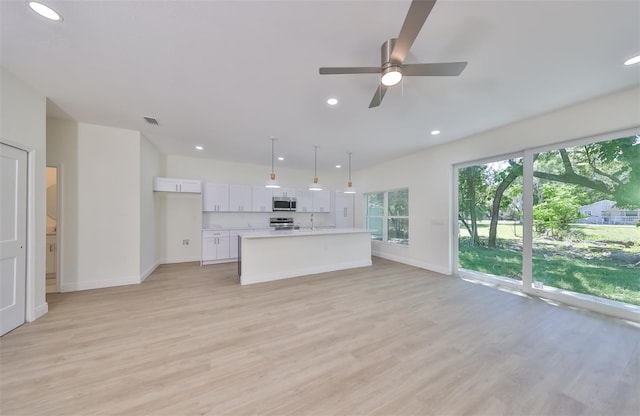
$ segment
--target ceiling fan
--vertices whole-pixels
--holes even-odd
[[[380,83],[368,108],[379,107],[388,87],[398,84],[403,76],[458,76],[465,68],[467,62],[432,63],[414,64],[404,64],[405,59],[418,34],[435,4],[437,0],[413,0],[398,37],[387,40],[382,44],[381,53],[381,67],[323,67],[319,68],[320,75],[346,74],[367,74],[372,73],[381,74]]]

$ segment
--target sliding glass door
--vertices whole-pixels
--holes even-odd
[[[457,206],[458,240],[454,249],[457,253],[457,270],[460,275],[519,286],[524,292],[606,312],[623,310],[620,316],[638,318],[640,311],[640,130],[636,129],[612,135],[581,140],[545,148],[526,150],[523,154],[455,166]]]
[[[561,147],[535,154],[533,165],[533,245],[533,264],[532,277],[534,287],[556,289],[640,306],[640,213],[639,209],[640,189],[640,149],[639,140],[635,135],[612,140],[569,147]]]
[[[458,168],[458,267],[467,271],[476,272],[521,282],[522,275],[522,156]]]

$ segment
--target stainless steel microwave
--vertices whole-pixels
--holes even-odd
[[[273,197],[273,201],[272,208],[273,211],[296,211],[296,198],[284,197]]]

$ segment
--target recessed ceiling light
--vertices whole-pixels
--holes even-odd
[[[431,130],[431,135],[436,135],[440,134],[440,130],[433,130],[432,132]]]
[[[61,15],[49,7],[41,3],[34,1],[30,1],[28,4],[33,11],[46,18],[54,21],[58,21],[60,22],[64,20]]]
[[[341,165],[337,165],[334,167],[338,168],[341,168]]]
[[[624,62],[624,65],[631,65],[635,64],[640,63],[640,55],[633,57]]]
[[[202,146],[198,146],[200,145],[194,147],[196,148],[194,149],[198,150],[202,150],[205,148]]]
[[[331,98],[327,99],[327,104],[333,106],[337,104],[338,102],[339,101],[335,98]]]
[[[283,161],[284,159],[284,157],[279,157],[277,158],[279,161]]]

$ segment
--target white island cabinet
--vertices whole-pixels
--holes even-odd
[[[244,285],[359,267],[371,266],[371,236],[370,231],[350,228],[344,229],[299,230],[262,232],[240,232],[240,249],[238,265],[241,285]]]

